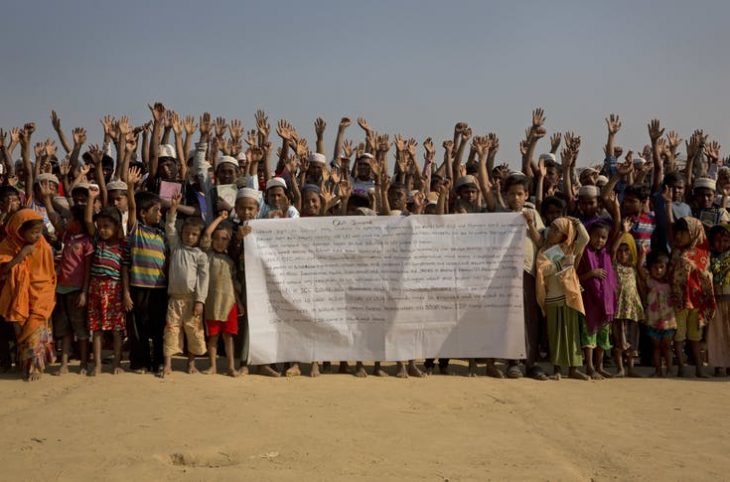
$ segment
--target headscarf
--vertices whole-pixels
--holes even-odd
[[[626,244],[629,250],[630,264],[636,268],[638,261],[638,254],[635,240],[633,236],[629,233],[623,233],[620,237],[618,241],[618,245],[619,247],[624,244]]]
[[[585,249],[578,270],[579,275],[597,269],[602,269],[606,271],[606,279],[592,278],[583,283],[583,298],[586,309],[586,321],[590,335],[595,333],[608,322],[612,321],[615,313],[617,281],[610,254],[606,245],[597,252],[589,246]]]
[[[577,311],[582,314],[585,314],[579,281],[575,269],[569,268],[556,274],[562,286],[565,293],[566,301],[567,306]],[[538,254],[536,264],[536,298],[544,314],[545,311],[546,287],[546,273],[549,268],[553,266],[553,262],[544,255],[545,247]],[[575,239],[575,230],[571,221],[565,217],[561,217],[554,220],[550,227],[551,230],[555,230],[566,236],[565,239],[560,245],[561,249],[566,256],[570,254],[580,254],[573,253],[573,247]]]
[[[716,303],[713,292],[712,276],[709,270],[710,259],[709,254],[709,246],[702,223],[698,219],[691,217],[683,217],[687,224],[691,241],[689,245],[681,249],[674,249],[672,253],[671,274],[672,295],[676,301],[675,309],[679,310],[683,309],[698,310],[700,326],[703,326],[714,317],[716,310]]]
[[[720,253],[712,253],[710,266],[713,277],[713,282],[716,291],[719,295],[722,291],[726,291],[730,286],[730,250]],[[709,237],[711,243],[713,238],[722,232],[726,232],[730,233],[730,224],[722,224],[714,226],[710,231]]]
[[[52,249],[42,236],[33,246],[33,250],[18,264],[9,271],[0,290],[0,313],[6,321],[17,322],[22,326],[18,341],[22,342],[29,337],[50,318],[55,304],[56,272],[54,266]],[[17,255],[26,244],[19,232],[24,223],[35,220],[42,221],[43,217],[31,209],[21,209],[10,218],[6,226],[7,237],[0,243],[0,264],[8,263]]]

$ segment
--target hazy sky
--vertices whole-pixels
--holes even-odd
[[[440,142],[450,136],[455,121],[467,121],[476,133],[496,132],[502,141],[498,158],[517,164],[519,140],[535,106],[545,107],[548,132],[574,130],[584,137],[579,164],[600,160],[606,133],[604,118],[610,112],[621,114],[624,124],[617,143],[638,150],[647,140],[646,122],[655,115],[686,139],[693,128],[703,128],[730,149],[729,95],[730,2],[722,1],[518,1],[331,1],[228,1],[127,1],[1,2],[3,17],[0,38],[4,58],[1,79],[0,127],[7,129],[32,120],[38,124],[38,139],[51,134],[50,109],[57,109],[67,132],[76,125],[90,129],[90,142],[101,141],[100,116],[129,114],[136,124],[150,117],[145,103],[158,100],[181,113],[203,113],[241,118],[247,128],[252,126],[254,110],[262,107],[273,121],[284,116],[312,140],[314,117],[321,116],[328,120],[327,151],[329,155],[339,117],[364,115],[376,130]],[[362,133],[353,122],[347,136],[360,141]],[[539,144],[537,152],[549,149],[546,139]]]

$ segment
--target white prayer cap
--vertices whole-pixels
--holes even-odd
[[[317,153],[312,153],[309,157],[308,159],[310,163],[315,163],[324,165],[325,163],[326,165],[326,158],[323,154]]]
[[[545,161],[549,160],[555,162],[557,162],[556,157],[554,154],[550,153],[544,153],[539,156],[539,160],[541,161]]]
[[[107,190],[109,191],[116,190],[120,190],[127,191],[128,189],[128,184],[123,181],[119,180],[115,180],[110,182],[107,184]]]
[[[455,191],[465,186],[472,186],[478,188],[478,184],[476,178],[472,175],[466,175],[458,178],[455,184]]]
[[[370,163],[375,159],[373,155],[369,153],[366,152],[357,157],[357,161],[362,161]]]
[[[279,187],[283,188],[285,191],[287,188],[287,186],[286,182],[283,178],[279,177],[272,177],[266,184],[266,189],[267,191],[272,188]]]
[[[693,188],[695,189],[702,188],[706,188],[715,191],[716,189],[716,181],[712,179],[708,178],[698,178],[694,181]]]
[[[243,161],[247,160],[247,156],[245,151],[241,151],[237,154],[236,159],[239,161]]]
[[[415,199],[415,195],[421,191],[418,190],[412,190],[408,192],[407,197],[407,202],[410,203],[414,201]]]
[[[60,183],[57,177],[51,173],[42,173],[38,175],[39,176],[35,179],[35,183],[37,184],[41,182],[46,181],[52,182],[57,184],[61,184]]]
[[[600,194],[600,189],[596,186],[590,185],[586,185],[580,187],[578,194],[579,197],[584,197],[597,198]]]
[[[582,170],[581,170],[580,174],[581,176],[589,174],[595,174],[599,172],[595,169],[591,167],[587,167]]]
[[[91,185],[87,182],[80,182],[73,186],[72,191],[72,192],[76,190],[77,189],[82,189],[89,190],[90,186]]]
[[[527,177],[522,171],[518,171],[514,170],[512,171],[510,171],[509,176],[526,177]]]
[[[608,184],[609,180],[608,177],[607,177],[603,175],[599,175],[596,181],[596,185],[600,187],[602,187]]]
[[[230,156],[224,155],[219,158],[216,163],[216,169],[220,166],[224,164],[230,164],[236,167],[238,169],[239,165],[238,161],[234,158]]]
[[[642,165],[646,163],[647,162],[645,159],[641,157],[637,157],[633,162],[634,165]]]
[[[176,158],[176,151],[174,146],[170,144],[163,144],[159,146],[158,153],[158,158]]]
[[[256,200],[258,202],[260,198],[260,192],[255,189],[246,187],[238,190],[237,193],[236,199],[248,198]]]
[[[439,194],[436,192],[431,192],[430,191],[427,197],[427,205],[436,205],[438,204]]]

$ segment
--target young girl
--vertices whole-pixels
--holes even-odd
[[[44,221],[42,216],[30,209],[21,209],[11,216],[6,225],[6,237],[0,244],[0,282],[2,286],[0,293],[0,315],[9,322],[14,323],[23,377],[27,381],[39,380],[45,368],[45,363],[54,361],[54,350],[49,324],[55,301],[56,273],[53,263],[53,254],[50,246],[43,237]]]
[[[588,381],[587,376],[578,369],[583,364],[580,340],[580,325],[585,314],[579,281],[574,267],[589,239],[586,230],[578,220],[562,217],[557,219],[550,225],[545,244],[538,254],[536,274],[536,298],[547,319],[547,327],[551,361],[554,367],[553,379],[560,380],[563,366],[569,366],[569,377]]]
[[[715,376],[721,376],[730,375],[730,224],[721,224],[712,228],[710,232],[710,243],[712,248],[711,269],[717,304],[717,313],[715,319],[709,324],[707,336],[708,359],[711,366],[715,366]]]
[[[677,324],[677,332],[674,339],[674,343],[678,365],[677,377],[685,376],[683,353],[685,339],[689,339],[698,377],[704,377],[700,352],[700,342],[704,325],[714,318],[716,310],[716,302],[713,293],[712,276],[709,271],[709,247],[702,224],[697,218],[685,217],[677,221],[672,230],[674,245],[670,268],[671,272],[672,300],[676,312]]]
[[[677,323],[671,299],[672,286],[667,282],[667,272],[669,264],[669,257],[662,251],[654,251],[647,257],[647,268],[642,267],[646,251],[642,249],[638,262],[640,278],[647,288],[645,317],[647,326],[647,334],[652,341],[653,349],[653,361],[656,377],[663,377],[665,373],[662,367],[662,359],[666,365],[668,374],[672,366],[671,344],[677,330]]]
[[[589,223],[588,228],[590,242],[581,260],[578,270],[579,278],[584,289],[582,294],[585,308],[585,315],[581,327],[581,343],[584,351],[587,373],[591,378],[599,380],[611,376],[603,367],[604,353],[611,349],[610,338],[610,328],[615,314],[616,300],[616,277],[607,245],[610,233],[610,227],[604,220],[599,220]],[[593,359],[595,349],[595,366]]]
[[[626,375],[622,358],[626,355],[629,377],[639,377],[638,373],[634,369],[634,360],[633,351],[638,349],[638,323],[644,319],[644,312],[637,284],[637,264],[638,258],[635,240],[630,233],[631,221],[626,221],[623,226],[624,231],[614,244],[614,267],[617,277],[617,284],[616,299],[617,303],[613,326],[614,332],[614,354],[617,370],[614,376],[620,378]]]
[[[201,248],[208,252],[209,262],[209,281],[208,294],[205,305],[205,318],[209,336],[208,345],[208,351],[211,367],[204,373],[211,374],[217,374],[217,350],[219,333],[223,334],[224,343],[227,361],[227,375],[233,377],[238,376],[239,372],[235,369],[234,348],[233,337],[238,334],[238,316],[243,307],[240,295],[240,285],[237,279],[235,263],[228,255],[228,249],[233,235],[232,228],[227,224],[220,224],[228,218],[228,211],[221,211],[218,217],[206,228],[201,243]]]
[[[128,276],[129,259],[128,252],[122,236],[121,214],[116,207],[104,207],[93,220],[94,193],[92,192],[86,208],[85,219],[88,232],[94,239],[94,251],[89,269],[86,274],[85,288],[89,327],[93,334],[93,345],[95,368],[89,375],[94,376],[102,373],[101,352],[104,331],[112,331],[114,356],[113,369],[112,373],[117,374],[123,371],[120,365],[122,341],[125,330],[125,311],[131,310],[132,304],[129,293]]]

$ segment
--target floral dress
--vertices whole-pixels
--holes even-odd
[[[646,322],[648,326],[656,330],[664,330],[677,329],[677,326],[674,309],[671,302],[671,294],[672,288],[670,284],[657,281],[653,279],[647,279],[648,290],[646,312]]]
[[[615,270],[617,277],[618,284],[617,289],[617,308],[614,318],[620,320],[626,320],[638,322],[644,320],[644,310],[638,290],[636,279],[636,271],[634,267],[630,266],[624,266],[620,264],[615,264]]]

